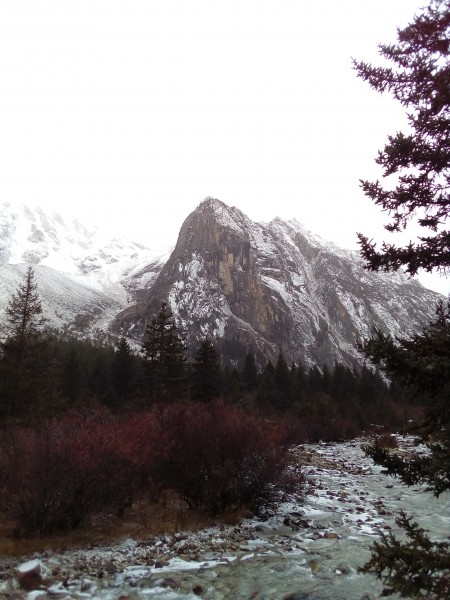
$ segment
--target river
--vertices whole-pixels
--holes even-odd
[[[360,439],[346,443],[305,445],[293,450],[296,459],[310,463],[302,469],[308,481],[303,488],[274,509],[257,518],[247,519],[237,526],[220,526],[194,533],[185,532],[139,541],[127,539],[116,547],[71,551],[61,554],[48,552],[5,564],[0,582],[0,598],[96,598],[116,600],[155,598],[169,600],[285,600],[371,600],[380,596],[382,585],[371,575],[360,574],[357,569],[369,559],[371,545],[383,532],[396,531],[395,517],[401,509],[412,515],[434,540],[448,540],[450,536],[450,502],[448,492],[436,499],[421,486],[405,487],[397,480],[386,476],[363,453]],[[42,578],[41,589],[27,593],[20,589],[17,576],[18,569],[37,568]]]

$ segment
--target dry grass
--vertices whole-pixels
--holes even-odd
[[[194,510],[190,510],[185,503],[177,497],[175,493],[170,491],[165,493],[159,502],[153,502],[143,499],[137,501],[125,511],[123,519],[111,514],[100,514],[70,533],[52,536],[24,538],[18,539],[10,536],[8,530],[0,516],[0,558],[26,556],[47,550],[59,553],[71,549],[78,549],[94,546],[112,545],[127,537],[139,540],[146,539],[157,535],[174,533],[178,531],[194,531],[220,523],[235,525],[245,516],[245,511],[226,513],[214,518],[207,514]]]

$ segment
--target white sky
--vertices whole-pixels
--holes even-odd
[[[405,126],[404,110],[389,97],[376,94],[352,70],[351,57],[377,63],[377,43],[395,41],[396,27],[406,25],[425,0],[268,0],[103,0],[2,0],[0,7],[0,199],[16,203],[37,204],[140,241],[153,248],[174,244],[183,219],[207,196],[213,196],[244,211],[252,220],[267,221],[275,217],[295,218],[316,233],[347,248],[356,247],[356,230],[376,239],[387,239],[386,218],[359,190],[359,178],[377,179],[382,174],[373,160],[388,136]],[[450,280],[435,278],[426,284],[448,294]]]

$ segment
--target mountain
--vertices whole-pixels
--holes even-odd
[[[296,220],[284,221],[278,218],[266,224],[253,222],[239,210],[209,197],[187,218],[182,226],[175,248],[148,291],[146,298],[119,314],[113,326],[116,330],[137,340],[143,339],[146,324],[158,310],[162,299],[168,300],[189,347],[194,349],[201,338],[207,336],[216,341],[224,358],[233,360],[240,358],[246,349],[252,349],[260,363],[274,359],[281,348],[289,362],[301,360],[306,365],[344,363],[350,365],[362,363],[356,347],[356,342],[377,327],[394,335],[412,334],[434,315],[434,309],[441,296],[399,272],[392,274],[367,272],[357,253],[341,249],[306,230]]]
[[[87,336],[105,334],[115,316],[132,303],[140,299],[153,282],[167,257],[155,257],[155,253],[142,245],[119,238],[107,239],[96,229],[87,230],[79,221],[66,221],[58,214],[49,214],[40,208],[32,209],[23,205],[14,207],[4,202],[0,207],[0,330],[5,307],[23,279],[27,264],[33,266],[42,303],[50,327],[75,334]]]
[[[0,205],[0,332],[6,305],[21,282],[28,264],[33,265],[44,311],[52,328],[80,336],[127,336],[138,343],[142,341],[147,323],[159,309],[162,300],[168,300],[191,353],[205,335],[214,340],[225,360],[239,360],[249,348],[254,352],[260,365],[274,359],[281,348],[289,362],[302,360],[306,365],[344,363],[350,365],[362,362],[355,343],[376,327],[396,335],[412,334],[434,315],[434,309],[441,296],[399,272],[392,274],[366,272],[357,253],[341,249],[306,230],[298,222],[275,219],[266,224],[253,222],[239,210],[213,198],[207,198],[184,221],[173,253],[160,256],[149,248],[121,238],[108,239],[97,229],[88,229],[78,222],[65,220],[59,215],[23,206],[13,207],[6,203]]]

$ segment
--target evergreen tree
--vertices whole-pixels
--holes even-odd
[[[317,366],[318,365],[313,365],[310,369],[308,373],[307,379],[307,383],[308,391],[310,395],[314,394],[316,392],[322,392],[324,387],[324,382],[322,374]]]
[[[411,131],[407,134],[399,133],[390,137],[383,151],[379,153],[377,161],[383,168],[385,177],[397,175],[397,185],[384,187],[379,183],[362,182],[362,188],[366,195],[391,215],[393,221],[385,227],[390,232],[400,231],[416,218],[419,225],[430,230],[431,234],[420,238],[418,243],[400,247],[384,243],[380,251],[363,235],[359,235],[362,256],[370,270],[395,270],[404,265],[411,276],[421,268],[430,271],[436,268],[446,270],[450,267],[450,232],[446,229],[450,208],[450,110],[450,6],[448,0],[431,0],[429,6],[405,28],[398,31],[398,44],[380,46],[381,55],[393,63],[394,68],[374,67],[362,62],[355,62],[356,72],[378,92],[389,91],[406,108]],[[429,444],[431,456],[404,460],[381,451],[376,445],[368,450],[374,459],[408,484],[420,482],[429,483],[437,495],[450,486],[450,427],[448,419],[450,337],[448,331],[449,311],[442,306],[438,308],[438,319],[411,339],[394,340],[380,333],[361,345],[367,354],[388,373],[409,385],[413,393],[428,393],[434,406],[421,439]],[[364,567],[365,571],[374,573],[386,583],[384,594],[396,593],[438,599],[450,596],[449,544],[433,543],[422,530],[405,517],[398,521],[411,541],[404,543],[392,536],[383,536],[381,543],[374,546],[371,559]]]
[[[151,322],[147,327],[146,336],[143,346],[143,350],[147,372],[148,391],[151,401],[173,401],[181,399],[185,394],[186,372],[186,361],[184,343],[178,332],[173,314],[167,303],[163,301],[158,314],[154,316]]]
[[[331,398],[333,402],[338,408],[340,416],[345,418],[350,417],[359,421],[358,409],[356,401],[357,391],[357,378],[354,372],[347,366],[340,364],[336,364],[332,372],[329,389]]]
[[[450,69],[449,65],[450,29],[450,8],[448,0],[432,0],[424,12],[416,16],[411,24],[398,32],[398,44],[380,45],[380,54],[393,64],[393,68],[373,66],[363,62],[354,62],[356,73],[378,92],[388,91],[406,108],[410,131],[406,134],[399,132],[388,138],[388,142],[375,161],[383,168],[384,178],[395,174],[398,178],[397,184],[384,187],[378,182],[361,181],[363,192],[393,218],[386,228],[389,232],[395,232],[405,229],[410,222],[414,221],[431,232],[429,236],[419,238],[419,242],[400,247],[384,243],[380,253],[365,235],[359,234],[362,253],[367,262],[367,267],[373,270],[390,270],[405,266],[408,273],[414,276],[420,268],[430,271],[435,268],[446,269],[450,268],[450,233],[446,227],[450,209],[449,187],[450,183]]]
[[[331,377],[330,386],[330,395],[332,396],[333,400],[340,404],[343,404],[348,396],[355,394],[356,388],[355,375],[351,369],[341,364],[335,364]]]
[[[61,361],[61,393],[66,402],[69,407],[73,407],[78,404],[83,397],[85,392],[85,378],[79,353],[76,347],[71,347],[68,353]]]
[[[256,400],[258,405],[265,408],[268,407],[273,407],[276,402],[277,394],[275,379],[275,368],[271,361],[269,360],[263,370],[259,379],[259,384],[257,389]]]
[[[221,384],[222,392],[223,396],[230,400],[235,401],[241,398],[241,386],[242,380],[241,375],[235,367],[231,367],[230,365],[227,365],[222,368],[221,377]]]
[[[275,366],[275,387],[276,393],[273,401],[276,408],[283,410],[288,409],[292,402],[292,396],[291,373],[284,356],[284,355],[280,349],[277,359],[277,362]]]
[[[195,358],[192,367],[192,383],[191,392],[193,400],[198,400],[204,402],[210,401],[218,396],[220,392],[220,366],[218,360],[218,356],[214,346],[208,338],[204,338],[200,343],[196,351]]]
[[[32,413],[42,409],[41,403],[45,397],[47,380],[45,375],[47,366],[46,358],[49,339],[44,332],[45,319],[42,314],[42,307],[38,292],[33,269],[29,267],[26,272],[24,281],[13,295],[6,309],[6,340],[0,344],[1,350],[0,372],[1,378],[1,398],[0,409],[4,416],[17,416]]]
[[[386,372],[408,386],[412,394],[429,394],[433,402],[419,438],[428,447],[429,455],[414,453],[406,457],[390,452],[376,441],[365,449],[367,454],[372,457],[375,463],[384,466],[386,474],[397,476],[407,485],[424,484],[437,496],[450,489],[450,435],[448,405],[450,394],[449,382],[450,366],[450,316],[447,312],[447,329],[444,339],[435,338],[436,348],[432,350],[429,360],[424,361],[423,349],[428,346],[427,331],[411,339],[392,340],[379,335],[374,339],[367,341],[364,346],[367,352],[375,361],[383,364]],[[444,541],[432,542],[426,532],[402,512],[397,522],[406,536],[406,541],[400,540],[391,533],[387,535],[382,534],[381,541],[374,544],[371,558],[361,570],[375,575],[384,582],[383,595],[399,594],[404,596],[439,600],[450,597],[450,544]],[[433,378],[433,371],[440,371],[442,367],[447,371],[442,380],[435,379],[436,387],[432,389],[428,387]],[[445,352],[441,356],[438,349],[445,347]],[[420,373],[414,374],[417,365]],[[426,372],[427,364],[431,373]]]
[[[133,389],[137,374],[135,358],[126,339],[122,336],[116,349],[112,363],[112,371],[111,375],[112,387],[114,391],[118,396],[118,400],[120,404],[130,397]]]
[[[105,402],[110,386],[110,375],[109,362],[104,352],[100,351],[96,351],[94,356],[95,356],[91,371],[88,380],[88,387],[92,400],[100,402]]]
[[[297,405],[299,409],[302,409],[307,397],[307,377],[304,365],[300,361],[295,370],[292,374],[294,382],[294,398]]]
[[[427,444],[430,452],[428,457],[416,454],[406,460],[387,452],[377,445],[368,449],[369,454],[379,463],[386,467],[389,473],[399,476],[406,484],[425,483],[438,495],[446,490],[450,490],[450,299],[446,306],[442,302],[437,306],[436,317],[421,333],[408,338],[395,339],[378,331],[376,337],[366,340],[363,344],[363,349],[373,362],[379,365],[392,377],[407,389],[412,397],[419,395],[422,401],[428,401],[429,406],[426,419],[421,428],[422,441]]]
[[[244,366],[242,376],[245,389],[247,392],[251,392],[257,387],[258,377],[258,373],[254,353],[248,352],[245,357]]]

